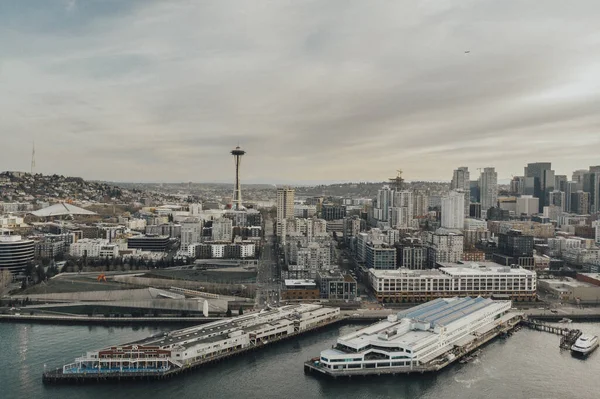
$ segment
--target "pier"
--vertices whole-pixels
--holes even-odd
[[[284,307],[267,310],[170,332],[155,334],[143,340],[92,351],[62,367],[44,372],[41,380],[47,384],[119,381],[162,380],[235,356],[335,324],[342,320],[339,314],[339,308],[327,308],[317,305],[289,305]]]
[[[541,321],[525,319],[521,323],[531,329],[535,330],[549,333],[561,336],[560,347],[561,349],[570,350],[571,347],[577,340],[582,334],[582,331],[578,329],[572,329],[555,326],[540,322]]]

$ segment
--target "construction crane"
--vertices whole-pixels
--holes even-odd
[[[403,187],[404,180],[402,177],[403,170],[399,169],[397,171],[397,176],[393,178],[390,178],[389,180],[391,184],[395,185],[396,191],[401,191]]]

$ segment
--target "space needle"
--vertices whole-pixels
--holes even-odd
[[[241,159],[245,152],[240,146],[238,146],[230,152],[233,155],[235,164],[235,182],[232,205],[235,210],[241,210],[242,206],[241,188],[240,175]]]

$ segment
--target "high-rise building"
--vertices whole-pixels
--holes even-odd
[[[568,179],[566,175],[555,175],[555,182],[554,186],[555,190],[556,190],[564,192],[566,191],[566,185],[568,181]]]
[[[416,218],[422,217],[428,215],[428,196],[425,192],[415,191],[413,194],[413,217]]]
[[[459,190],[463,191],[465,199],[464,204],[464,215],[467,216],[469,215],[469,208],[471,200],[470,185],[470,175],[468,167],[460,167],[453,172],[453,177],[451,181],[450,190]]]
[[[449,229],[463,229],[465,216],[464,213],[464,192],[455,190],[452,191],[446,196],[442,198],[441,215],[441,227]]]
[[[413,214],[413,194],[409,191],[395,191],[393,194],[393,205],[390,209],[390,226],[397,228],[407,228],[412,226]]]
[[[577,190],[583,190],[583,183],[584,175],[590,171],[585,169],[581,169],[579,170],[575,170],[572,175],[572,179],[570,179],[576,183],[577,183]]]
[[[376,205],[374,209],[374,218],[379,221],[384,222],[389,221],[390,213],[390,209],[392,205],[393,201],[393,193],[394,191],[390,189],[390,187],[386,185],[379,190],[378,191],[376,202]]]
[[[591,166],[589,172],[584,174],[583,179],[583,191],[588,192],[589,194],[590,208],[590,212],[593,213],[600,212],[600,166]]]
[[[200,221],[192,219],[193,220],[186,220],[181,223],[181,250],[188,251],[189,246],[196,243],[200,243],[202,235],[203,227],[203,223]]]
[[[538,163],[529,163],[525,169],[525,178],[531,178],[526,180],[526,190],[525,194],[532,195],[540,199],[538,212],[543,213],[543,207],[548,204],[548,193],[554,190],[555,178],[554,173],[551,169],[551,163],[547,162],[540,162]]]
[[[480,203],[481,199],[480,192],[479,180],[471,180],[470,183],[470,196],[471,194],[470,202]]]
[[[512,180],[511,181],[511,190],[510,188],[511,193],[516,195],[523,194],[524,192],[525,181],[525,177],[521,176],[514,176]]]
[[[590,193],[579,190],[571,195],[571,209],[573,213],[584,215],[589,214]]]
[[[578,190],[577,185],[578,187],[578,183],[574,181],[570,181],[566,183],[565,198],[565,211],[568,212],[573,212],[572,201],[572,194],[576,193]]]
[[[565,192],[557,190],[555,190],[550,193],[549,204],[549,205],[553,205],[557,207],[562,211],[566,211],[566,199]]]
[[[481,201],[482,209],[482,213],[493,207],[497,206],[498,185],[497,184],[497,173],[493,167],[485,167],[483,171],[480,176],[479,182]]]
[[[294,219],[294,199],[295,191],[293,188],[285,187],[281,187],[277,189],[277,204],[276,227],[276,232],[277,236],[285,240],[285,232],[288,219]]]

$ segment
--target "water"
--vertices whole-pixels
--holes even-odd
[[[157,332],[158,328],[62,326],[0,323],[0,398],[109,398],[113,399],[138,397],[207,398],[338,398],[491,398],[561,398],[596,399],[600,397],[600,349],[585,360],[574,358],[567,352],[558,350],[559,336],[523,329],[507,340],[497,340],[485,347],[480,357],[473,362],[465,365],[456,364],[435,375],[396,377],[392,376],[334,380],[304,375],[303,362],[333,344],[340,332],[346,333],[361,326],[348,326],[334,327],[235,358],[168,381],[158,382],[124,383],[72,386],[44,386],[40,379],[46,363],[51,368],[69,362],[87,350],[138,339]],[[585,332],[600,335],[600,324],[572,324]]]

